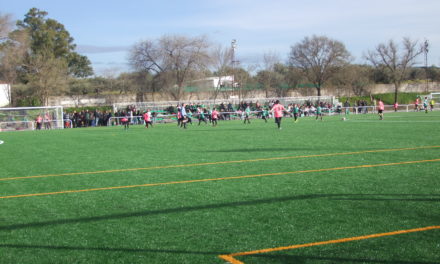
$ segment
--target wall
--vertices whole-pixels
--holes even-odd
[[[0,107],[8,106],[10,103],[10,89],[11,89],[9,84],[0,83]]]
[[[49,97],[49,105],[59,105],[67,107],[100,106],[110,106],[116,103],[128,104],[133,102],[172,101],[175,100],[165,94],[156,93],[154,94],[145,94],[143,98],[136,97],[136,95],[132,94],[103,95],[94,97],[90,96],[67,96]],[[379,84],[365,88],[364,95],[373,94],[390,93],[394,93],[394,85],[390,84]],[[420,95],[428,94],[426,91],[426,83],[407,83],[402,85],[399,91],[402,92],[414,92],[422,94]],[[352,96],[356,95],[354,92],[346,89],[339,89],[336,87],[326,87],[321,90],[323,96]],[[206,92],[202,92],[198,93],[186,93],[184,98],[181,101],[191,102],[193,100],[199,100],[214,99],[212,93]],[[290,91],[287,95],[289,97],[316,96],[316,88],[301,88]],[[244,98],[265,98],[265,91],[261,90],[254,90],[252,91],[243,91],[242,96]],[[440,91],[440,83],[429,83],[429,92]],[[220,102],[226,101],[232,93],[228,92],[229,93],[219,94],[216,99]],[[276,97],[273,93],[270,97]]]

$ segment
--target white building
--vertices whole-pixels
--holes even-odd
[[[200,89],[198,90],[207,91],[211,91],[217,89],[223,90],[226,91],[227,89],[231,89],[233,80],[233,76],[221,76],[219,77],[210,77],[193,81],[192,80],[192,85],[196,86]],[[236,86],[235,84],[234,87]]]
[[[11,86],[8,84],[4,83],[0,83],[0,107],[6,106],[10,104],[11,100]]]

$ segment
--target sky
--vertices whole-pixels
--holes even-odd
[[[63,24],[73,38],[79,53],[88,57],[91,61],[96,75],[109,76],[132,70],[127,62],[130,48],[140,41],[157,39],[165,35],[206,36],[214,43],[228,48],[234,38],[237,42],[236,56],[242,65],[262,65],[264,54],[277,54],[282,62],[286,62],[291,47],[304,39],[313,35],[323,35],[342,42],[354,58],[354,63],[365,63],[364,54],[378,45],[393,40],[400,44],[404,36],[422,42],[429,40],[428,65],[440,65],[440,14],[440,0],[434,0],[255,0],[164,0],[160,1],[140,0],[77,0],[73,1],[51,0],[0,0],[0,13],[12,15],[14,19],[22,20],[32,6],[48,12],[48,18],[54,19]],[[418,60],[420,65],[424,65],[424,59],[422,55]]]

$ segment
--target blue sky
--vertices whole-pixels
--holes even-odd
[[[364,63],[362,55],[376,46],[391,39],[399,42],[405,36],[422,42],[427,38],[430,44],[428,60],[429,65],[440,65],[440,32],[438,28],[440,24],[440,0],[317,0],[313,1],[303,0],[223,0],[153,1],[131,0],[122,1],[112,0],[79,0],[73,1],[51,0],[0,0],[0,12],[12,14],[15,19],[23,19],[30,8],[34,7],[48,12],[50,17],[65,25],[78,46],[77,51],[89,57],[97,75],[111,75],[130,69],[127,63],[128,50],[137,42],[148,39],[156,39],[164,35],[177,34],[192,36],[207,35],[211,41],[228,47],[233,39],[237,39],[238,46],[236,52],[238,59],[244,64],[261,63],[264,53],[277,53],[282,60],[286,59],[291,46],[297,43],[307,36],[316,35],[324,35],[342,42],[355,58],[355,62]],[[423,57],[418,60],[423,64]]]

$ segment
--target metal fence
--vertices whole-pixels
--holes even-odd
[[[280,100],[281,103],[286,105],[289,104],[303,104],[309,102],[313,103],[320,102],[330,103],[330,104],[334,105],[339,101],[333,96],[310,96],[308,97],[291,97],[275,98],[277,97],[269,98],[244,98],[239,100],[238,98],[221,99],[199,100],[192,100],[170,101],[146,102],[139,102],[117,103],[113,104],[113,111],[115,112],[121,109],[125,109],[129,106],[133,106],[137,109],[144,110],[149,109],[152,111],[162,111],[170,106],[174,107],[183,103],[190,104],[199,105],[203,105],[211,108],[219,105],[223,103],[226,107],[227,104],[232,104],[235,110],[241,102],[254,103],[258,102],[262,105],[267,104],[276,100]]]

